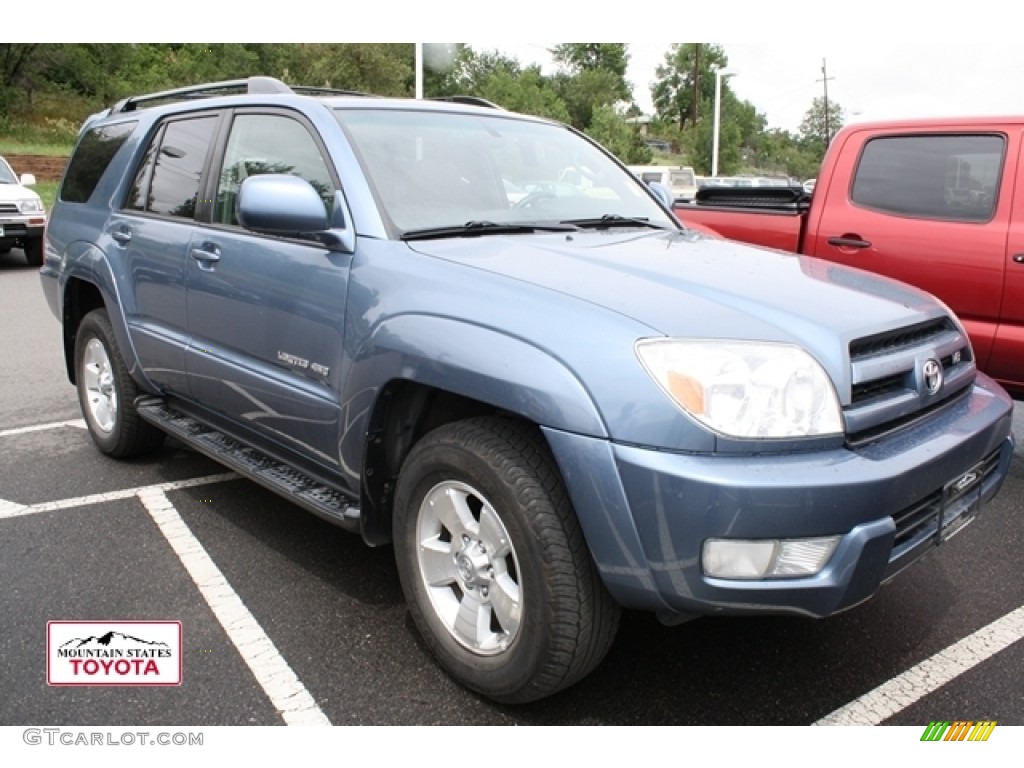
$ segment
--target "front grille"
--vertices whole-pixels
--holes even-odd
[[[929,340],[942,333],[957,330],[948,317],[934,320],[892,331],[885,332],[853,341],[850,345],[850,352],[851,360],[855,360],[892,352],[914,347]]]
[[[923,418],[956,402],[968,391],[977,375],[969,341],[950,317],[940,317],[925,322],[856,339],[849,344],[851,375],[849,404],[844,409],[848,444],[855,448],[916,423]],[[941,385],[934,391],[929,390],[929,384],[935,385],[934,362],[941,373]]]
[[[0,214],[21,214],[16,204],[10,203],[0,203]]]
[[[857,404],[867,402],[879,397],[883,397],[891,393],[904,389],[905,374],[892,374],[894,375],[856,384],[852,388],[852,403]]]

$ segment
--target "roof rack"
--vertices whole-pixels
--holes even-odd
[[[207,98],[238,93],[253,94],[293,94],[324,95],[353,95],[364,96],[369,95],[362,92],[309,86],[290,86],[275,78],[264,76],[253,76],[247,78],[214,82],[174,89],[126,98],[116,103],[110,110],[110,114],[133,111],[156,102],[178,101]]]
[[[494,109],[503,110],[501,106],[490,101],[479,97],[466,95],[454,95],[450,96],[431,97],[427,100],[442,101],[463,104],[485,107]]]

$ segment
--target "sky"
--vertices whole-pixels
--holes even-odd
[[[842,107],[847,123],[878,119],[973,114],[1024,114],[1024,46],[1007,43],[906,42],[896,46],[881,46],[867,56],[864,43],[822,42],[801,47],[754,41],[720,43],[728,59],[729,86],[740,99],[750,101],[758,112],[766,116],[769,127],[797,131],[814,98],[824,96],[823,65],[826,71],[829,103]],[[656,79],[656,69],[671,49],[672,42],[627,42],[630,64],[627,75],[639,106],[646,112],[653,110],[649,87]],[[554,43],[521,43],[480,41],[468,43],[477,50],[499,50],[524,64],[538,63],[546,73],[556,71],[547,51]]]
[[[993,0],[870,0],[785,3],[762,0],[645,0],[641,3],[519,0],[513,3],[487,3],[480,0],[288,0],[285,5],[265,3],[245,7],[234,3],[211,4],[206,0],[179,0],[161,12],[156,25],[134,0],[104,0],[102,8],[75,0],[48,0],[47,25],[15,25],[4,33],[19,42],[464,42],[479,50],[499,50],[552,71],[548,49],[556,42],[626,42],[631,59],[628,75],[641,108],[650,109],[650,84],[672,43],[661,40],[717,42],[728,56],[732,91],[766,116],[769,126],[795,132],[815,96],[823,96],[822,65],[827,65],[829,101],[841,105],[848,122],[905,117],[974,114],[1024,114],[1024,48],[1019,39],[1017,5]]]

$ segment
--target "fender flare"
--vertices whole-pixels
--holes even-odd
[[[64,261],[68,266],[60,278],[61,322],[63,327],[67,309],[67,291],[72,280],[88,283],[97,289],[102,299],[118,345],[131,376],[143,389],[153,392],[158,391],[143,373],[134,344],[128,331],[127,315],[134,305],[126,306],[131,297],[122,295],[118,290],[118,283],[106,254],[95,244],[83,241],[76,241],[68,245]],[[73,347],[67,348],[74,338],[65,330],[65,355],[70,380],[74,381],[73,360]]]

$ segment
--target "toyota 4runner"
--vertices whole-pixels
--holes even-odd
[[[268,77],[129,98],[84,125],[51,215],[41,280],[51,308],[63,325],[64,357],[94,443],[113,458],[153,451],[167,433],[375,545],[392,544],[408,607],[429,648],[457,681],[500,702],[530,702],[567,687],[595,669],[613,641],[621,607],[653,611],[666,623],[706,614],[781,614],[822,617],[856,606],[909,564],[967,525],[1002,484],[1012,456],[1011,399],[976,367],[971,345],[958,319],[930,296],[909,286],[842,266],[699,235],[677,223],[659,190],[651,190],[601,147],[564,125],[469,100],[398,100],[290,87]]]

